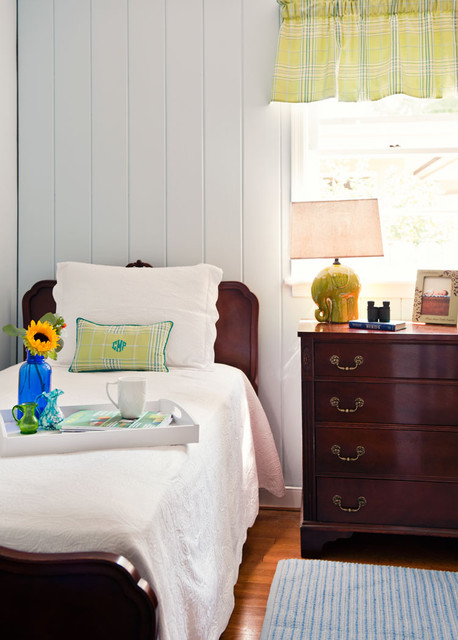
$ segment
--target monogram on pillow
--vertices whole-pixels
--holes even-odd
[[[165,352],[169,336],[173,325],[172,321],[157,322],[151,325],[103,325],[78,317],[76,333],[76,348],[73,360],[69,370],[73,372],[114,370],[146,370],[160,372],[168,372]]]

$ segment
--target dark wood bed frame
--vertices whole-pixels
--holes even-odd
[[[44,554],[22,552],[0,547],[0,601],[2,610],[1,635],[6,640],[98,640],[105,638],[112,640],[152,640],[157,638],[159,623],[157,612],[157,597],[149,584],[140,577],[135,567],[125,557],[99,552]],[[243,371],[257,392],[258,354],[258,299],[242,282],[220,282],[217,304],[219,316],[215,346],[215,362],[236,366]],[[54,312],[56,307],[52,292],[56,280],[43,280],[35,284],[24,294],[22,303],[23,323],[26,328],[32,319],[37,320],[48,311]],[[147,263],[137,261],[127,267],[152,267]]]

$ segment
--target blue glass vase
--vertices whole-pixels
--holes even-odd
[[[18,404],[36,402],[37,397],[44,392],[49,393],[51,386],[51,376],[52,370],[50,365],[45,361],[44,356],[38,355],[33,355],[27,350],[27,359],[21,366],[19,370],[18,393]],[[42,397],[38,402],[37,410],[38,418],[47,403],[46,398]]]

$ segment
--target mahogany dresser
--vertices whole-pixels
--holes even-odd
[[[325,542],[357,532],[366,532],[450,536],[458,536],[458,328],[434,325],[408,324],[406,329],[394,332],[351,329],[346,325],[301,321],[298,334],[301,340],[303,457],[303,507],[301,531],[301,552],[303,557],[318,557]]]

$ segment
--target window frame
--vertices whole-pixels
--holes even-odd
[[[318,145],[313,143],[314,130],[311,123],[313,111],[319,108],[319,103],[310,103],[305,110],[303,104],[291,104],[291,202],[305,201],[311,198],[307,194],[307,181],[303,179],[307,174],[307,169],[311,154],[321,154],[329,156],[333,153],[343,156],[347,155],[364,157],[369,154],[376,155],[391,155],[426,154],[437,153],[443,155],[458,154],[458,147],[400,147],[398,152],[395,146],[388,148],[367,148],[347,149],[335,148],[317,149]],[[415,285],[415,281],[409,279],[393,281],[388,281],[365,280],[363,271],[364,297],[385,298],[413,298]],[[302,275],[303,269],[298,263],[311,263],[306,268],[307,273],[316,272],[329,261],[309,260],[305,261],[290,260],[291,274],[289,281],[291,285],[293,297],[310,297],[310,287],[314,276],[305,277]],[[434,116],[420,116],[416,120],[425,119],[434,120]],[[312,142],[307,144],[307,135],[312,136]],[[346,258],[345,262],[352,266],[352,260]],[[456,121],[458,113],[449,118]],[[453,265],[444,265],[444,267],[453,268]],[[402,119],[394,117],[398,122]]]

